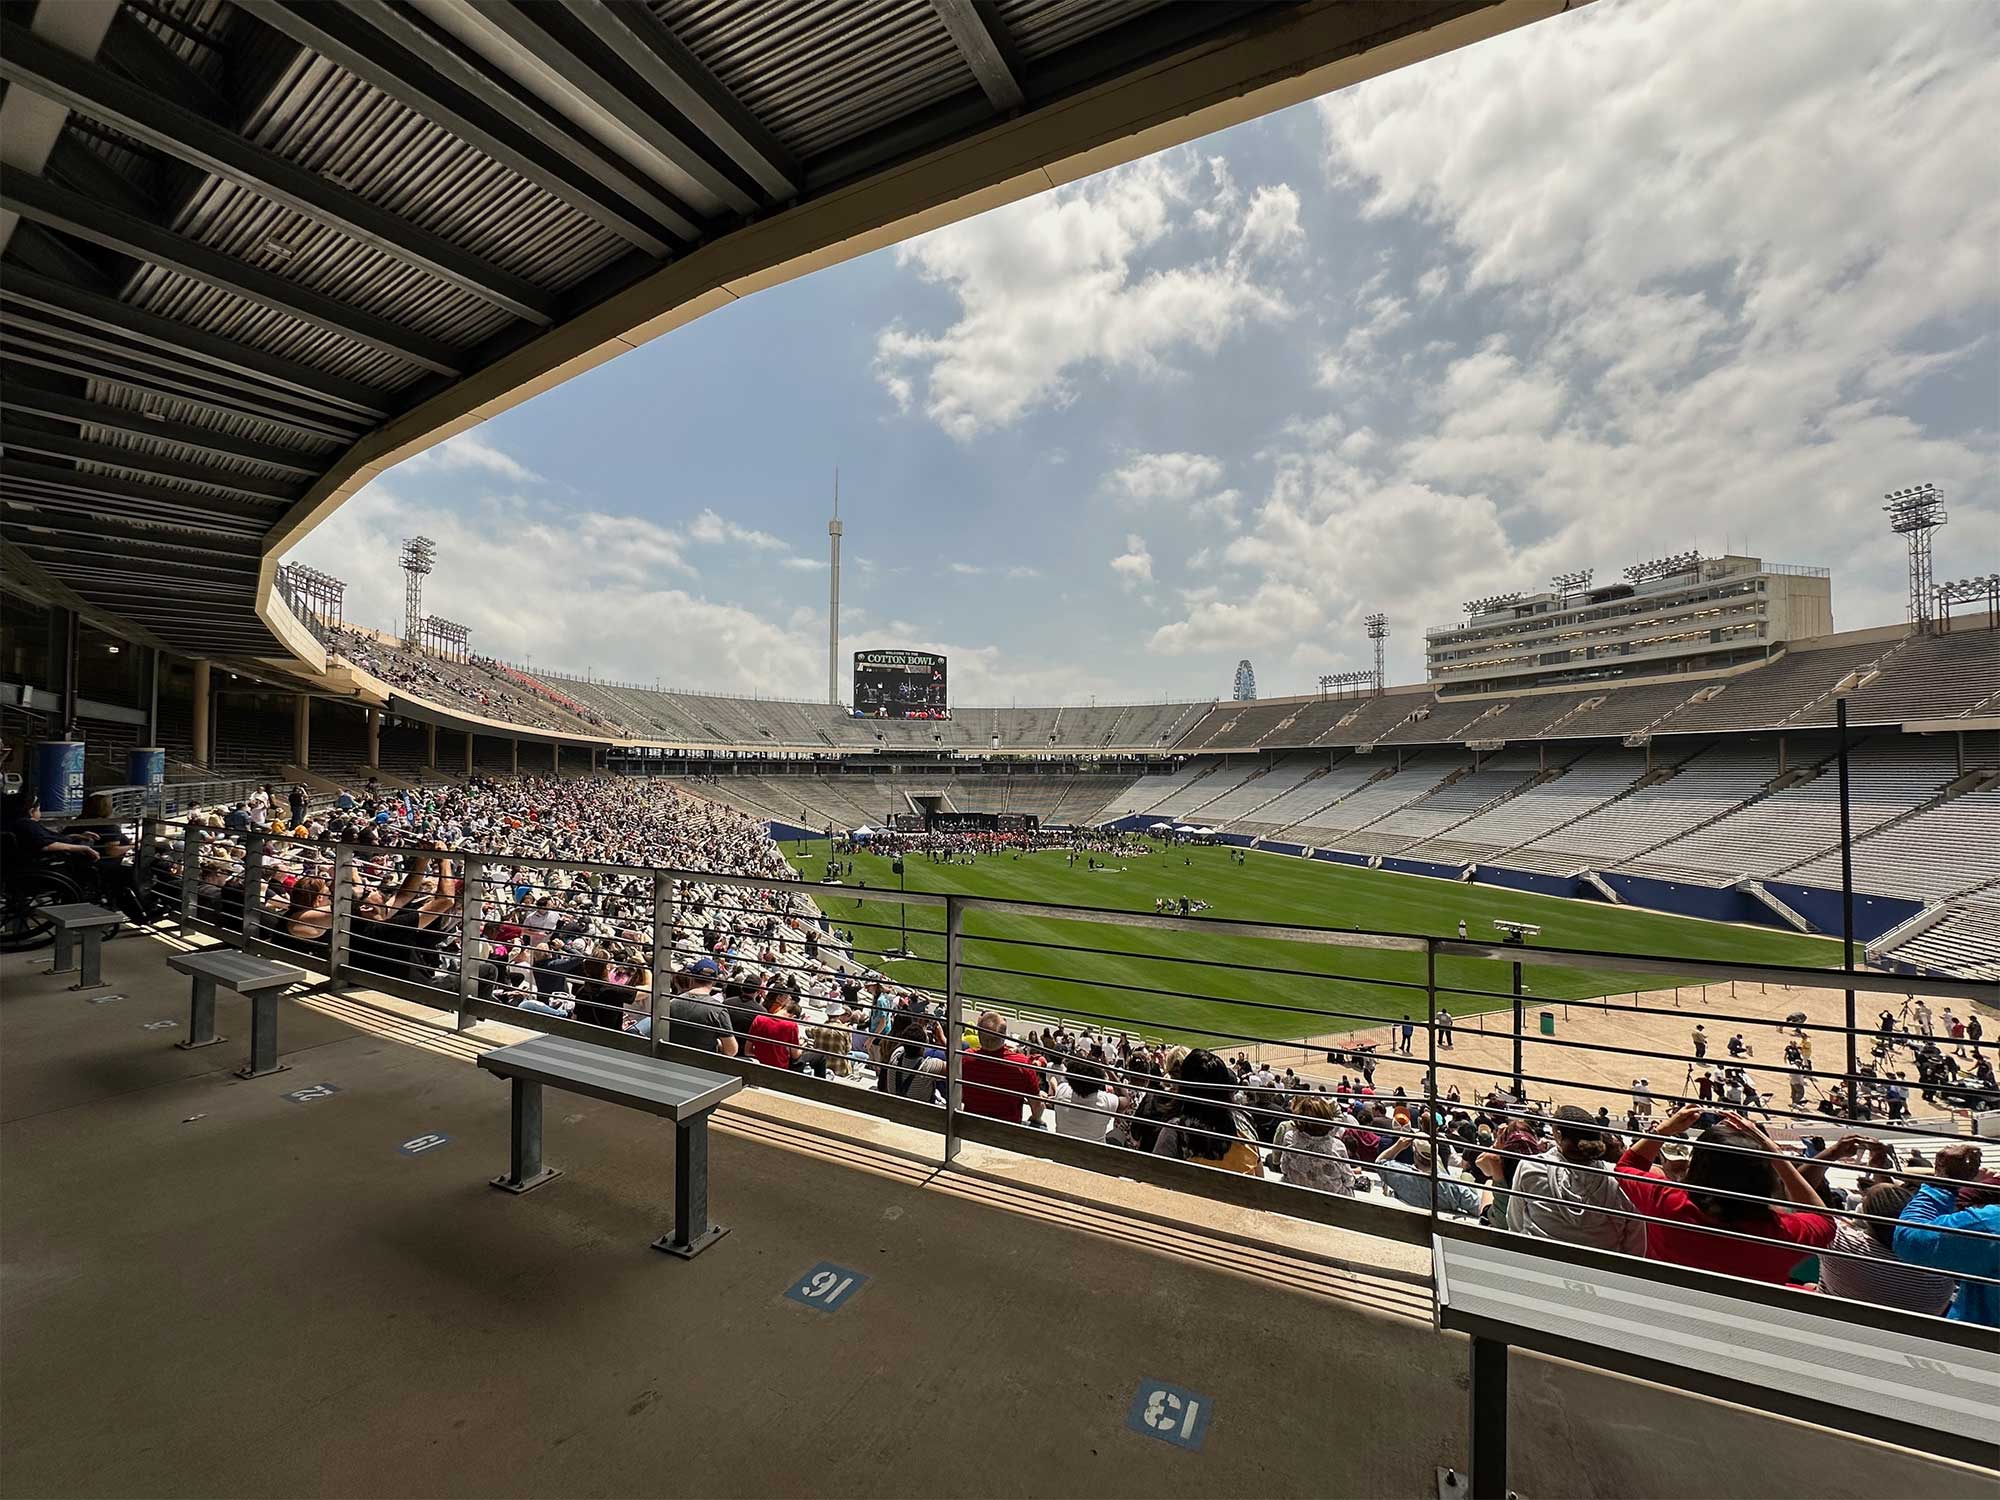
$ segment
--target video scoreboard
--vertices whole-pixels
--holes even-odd
[[[926,652],[885,650],[856,652],[853,659],[853,714],[858,717],[894,719],[948,719],[946,657]]]

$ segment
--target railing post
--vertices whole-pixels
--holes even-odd
[[[1424,1102],[1424,1129],[1429,1148],[1429,1212],[1434,1228],[1440,1212],[1438,1208],[1440,1171],[1439,1146],[1436,1124],[1438,1113],[1436,1102],[1440,1095],[1437,1052],[1437,939],[1426,936],[1426,991],[1427,1087]]]
[[[959,1146],[956,1126],[959,1107],[962,1038],[964,1029],[959,983],[962,911],[959,897],[947,895],[946,900],[946,1074],[944,1140],[944,1160],[947,1166],[955,1161]]]
[[[1525,1105],[1525,1094],[1523,1078],[1523,1036],[1525,1020],[1525,1005],[1523,993],[1523,965],[1517,959],[1512,966],[1512,1014],[1513,1026],[1512,1049],[1512,1087],[1517,1105]]]
[[[337,989],[344,981],[343,972],[349,961],[354,904],[352,896],[354,861],[354,853],[352,844],[341,842],[335,849],[330,900],[329,941],[329,978]]]
[[[182,921],[190,921],[197,916],[201,869],[201,850],[204,838],[204,830],[194,824],[191,815],[183,824],[182,872],[180,900]]]
[[[654,875],[651,954],[650,959],[651,987],[650,1001],[651,1019],[650,1038],[652,1054],[657,1056],[666,1042],[669,1025],[668,1013],[673,952],[673,931],[676,914],[676,882],[664,871],[656,869]]]
[[[257,940],[260,912],[264,886],[263,863],[266,840],[263,834],[253,833],[246,836],[243,879],[242,939],[245,949]]]
[[[150,916],[153,912],[155,847],[163,826],[161,822],[142,802],[138,823],[138,845],[134,858],[134,880],[142,911]]]
[[[481,934],[483,909],[483,900],[480,891],[484,876],[482,855],[466,853],[461,855],[461,888],[459,910],[459,1001],[455,1029],[461,1033],[475,1023],[470,1011],[472,1002],[477,998],[477,974],[479,963],[484,959],[484,942]]]

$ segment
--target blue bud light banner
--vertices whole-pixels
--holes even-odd
[[[159,747],[133,748],[128,754],[127,782],[131,785],[143,787],[150,793],[157,793],[164,784],[165,750]]]
[[[83,795],[85,745],[78,741],[46,741],[36,745],[37,792],[44,814],[52,816],[73,816],[80,813]]]

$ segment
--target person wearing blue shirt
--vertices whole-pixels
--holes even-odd
[[[2000,1278],[2000,1201],[1985,1201],[1964,1209],[1959,1206],[1959,1189],[1968,1186],[1987,1186],[1978,1180],[1980,1155],[1978,1147],[1964,1143],[1939,1150],[1932,1181],[1919,1188],[1901,1214],[1893,1236],[1894,1255],[1913,1264],[1966,1276]],[[2000,1327],[2000,1286],[1988,1281],[1960,1280],[1946,1317],[1990,1327]]]
[[[1384,1184],[1392,1196],[1408,1206],[1427,1211],[1432,1207],[1431,1148],[1428,1140],[1405,1137],[1377,1159],[1376,1165]],[[1441,1166],[1436,1182],[1437,1208],[1443,1212],[1472,1217],[1479,1214],[1479,1192],[1469,1184],[1446,1174]],[[1404,1166],[1397,1163],[1397,1158],[1407,1154],[1412,1165]]]

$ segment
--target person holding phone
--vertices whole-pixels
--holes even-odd
[[[1660,1125],[1655,1135],[1637,1140],[1617,1162],[1618,1180],[1634,1207],[1647,1217],[1646,1254],[1650,1258],[1762,1281],[1785,1283],[1803,1259],[1833,1242],[1834,1220],[1822,1211],[1818,1194],[1763,1130],[1736,1112],[1724,1112],[1696,1138],[1682,1182],[1669,1181],[1656,1167],[1663,1138],[1678,1138],[1697,1125],[1705,1111],[1684,1106]]]

